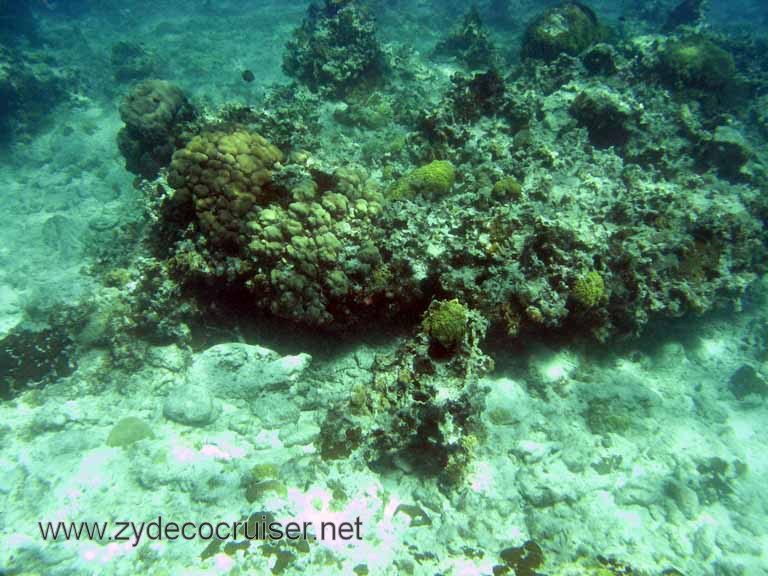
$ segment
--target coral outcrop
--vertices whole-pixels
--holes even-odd
[[[383,197],[355,168],[339,168],[334,173],[310,172],[300,164],[278,165],[284,155],[260,135],[243,130],[203,132],[174,155],[168,182],[175,188],[176,206],[189,205],[206,244],[183,249],[174,256],[175,269],[185,278],[222,278],[222,283],[247,288],[254,300],[255,308],[270,311],[280,317],[319,326],[341,326],[359,320],[358,313],[371,312],[374,300],[385,295],[389,273],[375,244],[370,241],[373,220],[382,210]]]
[[[485,391],[480,386],[479,379],[493,368],[493,361],[482,352],[479,345],[487,330],[488,322],[475,312],[461,308],[462,321],[451,325],[449,343],[458,349],[449,362],[434,359],[430,353],[432,335],[430,326],[405,342],[394,353],[377,357],[374,363],[372,381],[355,387],[350,393],[348,402],[330,411],[321,429],[320,442],[321,454],[326,461],[348,456],[358,449],[370,464],[376,466],[397,464],[402,467],[438,477],[447,485],[454,485],[462,481],[473,456],[473,448],[485,432],[478,417],[484,406]],[[440,314],[447,303],[450,308],[449,314],[456,316],[456,306],[450,302],[439,305],[432,314]]]
[[[383,77],[385,66],[384,54],[377,39],[374,21],[356,2],[325,0],[323,6],[311,5],[306,19],[293,33],[293,37],[287,44],[282,67],[286,74],[307,85],[311,90],[342,97],[354,90],[378,83]]]

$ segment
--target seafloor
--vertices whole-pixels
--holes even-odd
[[[755,576],[768,573],[768,282],[765,265],[768,252],[768,18],[763,3],[713,2],[696,15],[697,1],[672,19],[677,2],[554,3],[525,0],[470,3],[411,0],[356,2],[149,2],[38,2],[23,10],[0,0],[0,199],[0,575],[170,574],[615,575]],[[189,540],[115,534],[121,522],[235,522],[255,515],[279,522],[360,522],[361,538],[308,541]],[[565,10],[547,25],[591,26],[585,45],[547,44],[530,23],[548,10]],[[109,523],[103,537],[43,539],[39,523]]]

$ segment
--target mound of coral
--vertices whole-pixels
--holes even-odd
[[[326,329],[362,328],[373,319],[407,319],[428,309],[431,300],[461,301],[508,335],[562,332],[600,337],[637,333],[653,318],[699,313],[735,304],[764,269],[766,201],[760,191],[766,184],[743,110],[750,110],[733,56],[717,39],[683,32],[667,39],[641,37],[612,45],[601,42],[609,36],[595,14],[579,3],[567,3],[532,20],[522,40],[526,59],[511,77],[496,69],[447,75],[403,49],[386,69],[378,67],[382,53],[393,49],[377,47],[372,23],[355,3],[328,2],[312,9],[286,48],[286,68],[313,91],[322,87],[331,100],[301,88],[270,90],[259,109],[228,109],[189,128],[198,135],[181,140],[168,169],[169,197],[160,219],[166,227],[164,252],[171,275],[211,299],[235,293],[247,309]],[[183,99],[165,85],[143,84],[123,106],[128,133],[163,136],[167,143],[178,132]],[[162,87],[156,115],[129,112]],[[360,65],[334,76],[337,56],[358,53]],[[373,76],[393,80],[371,95],[361,94]],[[732,100],[721,97],[728,86],[741,86]],[[311,69],[306,63],[321,56],[327,66]]]
[[[319,326],[344,326],[359,319],[358,313],[372,307],[372,299],[384,291],[389,277],[377,247],[370,240],[374,219],[382,210],[382,194],[354,167],[338,168],[333,173],[307,169],[300,156],[283,167],[283,154],[260,135],[243,129],[203,132],[174,154],[168,180],[175,189],[174,202],[178,209],[191,208],[204,240],[175,256],[175,266],[184,276],[198,275],[248,288],[256,308],[265,309],[281,317]]]

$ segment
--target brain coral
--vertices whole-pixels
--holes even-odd
[[[118,134],[118,145],[126,161],[126,168],[130,171],[150,179],[155,177],[160,168],[167,165],[175,148],[175,137],[180,123],[191,118],[193,111],[181,89],[166,81],[160,80],[146,80],[136,85],[125,97],[121,103],[119,111],[125,126]]]
[[[421,166],[399,179],[390,190],[389,195],[391,199],[396,199],[412,198],[420,194],[428,196],[441,196],[447,193],[453,185],[455,178],[455,169],[449,161],[441,160],[434,160],[428,164]]]
[[[235,248],[245,244],[244,224],[255,217],[254,208],[256,203],[266,204],[269,199],[268,185],[272,178],[271,168],[283,159],[282,152],[257,134],[239,130],[230,133],[219,131],[205,132],[193,138],[188,144],[173,155],[168,181],[181,198],[191,200],[198,220],[203,230],[214,245],[224,248]]]

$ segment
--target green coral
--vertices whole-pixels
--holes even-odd
[[[399,179],[391,189],[388,196],[394,200],[412,198],[418,195],[433,196],[440,196],[446,194],[453,185],[455,178],[455,169],[449,161],[441,160],[435,160],[428,164],[420,167]]]
[[[520,200],[523,196],[522,188],[517,179],[511,176],[507,176],[502,178],[495,183],[492,190],[492,193],[494,197],[499,199]]]
[[[587,309],[593,308],[600,303],[605,294],[605,284],[601,275],[595,271],[590,271],[585,275],[576,280],[571,290],[571,297],[581,307]]]
[[[467,331],[467,308],[456,299],[445,301],[436,300],[432,302],[425,313],[422,323],[422,327],[425,333],[429,335],[432,340],[437,342],[446,349],[453,349],[461,343]]]

